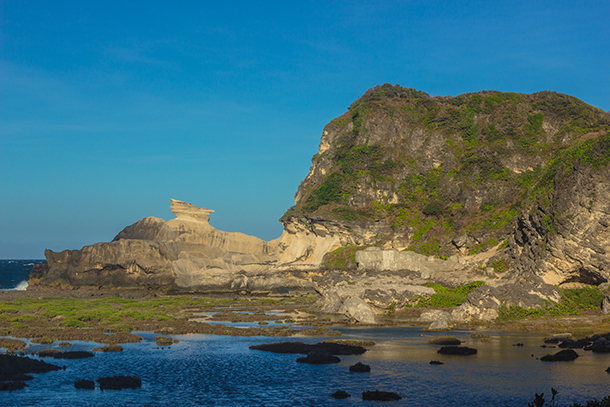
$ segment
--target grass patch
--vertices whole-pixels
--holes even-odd
[[[419,297],[416,307],[419,308],[441,308],[456,307],[462,304],[466,298],[467,295],[476,288],[485,285],[485,282],[481,281],[473,281],[473,282],[454,288],[447,287],[437,284],[430,285],[436,292],[429,298]]]

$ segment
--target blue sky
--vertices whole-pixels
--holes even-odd
[[[391,83],[423,90],[432,95],[454,95],[486,89],[530,93],[546,89],[570,94],[607,111],[610,107],[610,1],[298,1],[178,1],[1,1],[0,6],[0,258],[43,258],[44,248],[58,251],[110,240],[123,228],[149,215],[171,220],[170,197],[215,210],[210,223],[221,230],[245,232],[269,240],[281,235],[282,225],[277,221],[290,206],[299,183],[307,174],[325,124],[345,112],[350,103],[376,84]]]

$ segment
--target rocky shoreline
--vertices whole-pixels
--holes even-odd
[[[333,326],[416,326],[434,330],[428,318],[431,314],[450,315],[456,308],[443,308],[439,309],[403,307],[391,313],[387,312],[377,315],[374,324],[362,324],[340,313],[326,313],[320,305],[320,298],[287,296],[258,297],[235,294],[231,295],[211,295],[169,296],[145,290],[41,290],[37,291],[0,291],[0,304],[4,313],[9,318],[0,319],[0,345],[11,350],[23,350],[14,340],[5,337],[59,341],[84,340],[113,345],[138,341],[138,337],[129,332],[136,331],[147,331],[163,334],[203,333],[220,335],[247,336],[341,335]],[[533,317],[515,320],[473,320],[457,322],[453,321],[450,326],[438,330],[452,330],[536,332],[550,334],[569,332],[578,338],[610,331],[610,317],[597,310],[589,310],[576,315]],[[69,300],[75,309],[95,307],[99,304],[128,301],[133,303],[134,309],[144,310],[148,307],[158,307],[164,310],[163,319],[155,314],[121,314],[121,320],[112,324],[103,319],[91,318],[80,326],[69,326],[64,315],[44,312],[47,301],[49,310],[54,308],[53,301]],[[34,309],[22,309],[28,301],[35,302]]]

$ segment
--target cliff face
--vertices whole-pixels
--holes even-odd
[[[541,92],[529,95],[512,93],[482,92],[451,97],[431,97],[423,92],[386,84],[369,90],[342,115],[324,128],[319,151],[312,159],[312,168],[296,192],[295,205],[280,219],[286,226],[296,222],[309,225],[312,233],[330,228],[343,245],[349,244],[413,250],[421,254],[438,256],[471,255],[497,247],[501,252],[487,263],[497,271],[512,270],[511,276],[527,277],[533,273],[552,283],[599,281],[610,278],[608,266],[608,190],[610,183],[608,176],[608,133],[610,118],[608,114],[573,97],[552,92]]]
[[[121,231],[112,242],[100,243],[77,250],[58,252],[45,251],[48,264],[31,274],[30,286],[151,288],[184,291],[242,291],[284,289],[311,290],[314,284],[308,270],[317,269],[334,255],[331,251],[351,245],[352,262],[358,258],[362,272],[385,270],[417,272],[412,284],[440,280],[452,285],[486,278],[491,286],[513,283],[568,285],[574,283],[599,284],[610,280],[610,115],[573,97],[548,91],[529,95],[488,91],[454,97],[431,97],[423,92],[386,84],[369,90],[342,115],[324,127],[319,153],[313,157],[310,171],[297,190],[294,206],[281,218],[285,230],[279,238],[269,242],[245,234],[222,232],[209,225],[210,210],[172,199],[173,220],[147,217]],[[377,247],[355,255],[354,251],[369,246]],[[350,259],[345,250],[338,260]],[[399,253],[403,248],[419,254]],[[318,283],[317,291],[326,289]]]

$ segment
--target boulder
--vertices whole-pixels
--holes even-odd
[[[95,387],[95,382],[92,380],[82,379],[74,382],[74,386],[75,388],[80,389],[93,390]]]
[[[140,378],[136,376],[120,376],[104,377],[97,379],[97,381],[100,385],[100,390],[113,390],[132,389],[136,389],[142,387],[142,383]]]
[[[24,380],[23,375],[31,373],[43,373],[63,369],[61,367],[41,361],[27,357],[18,356],[12,355],[0,354],[0,366],[2,367],[0,370],[0,381]]]
[[[360,363],[362,362],[358,362],[354,365],[350,366],[349,371],[352,372],[363,373],[370,372],[371,370],[370,366],[365,364]]]
[[[396,307],[403,307],[405,303],[405,297],[397,293],[395,289],[386,290],[378,288],[376,289],[365,289],[363,299],[369,304],[381,309],[388,309],[393,306]]]
[[[606,315],[610,314],[610,295],[606,295],[603,299],[602,301],[601,308],[601,312]]]
[[[374,390],[373,391],[369,390],[362,393],[362,400],[383,401],[395,401],[403,399],[397,393]]]
[[[531,282],[523,281],[519,283],[510,283],[495,287],[489,286],[482,286],[478,287],[468,294],[466,299],[460,306],[453,310],[451,315],[454,320],[465,321],[472,319],[479,320],[494,320],[499,316],[498,311],[501,305],[510,306],[518,306],[528,309],[534,308],[539,309],[543,308],[547,305],[547,301],[555,302],[559,302],[563,299],[558,288],[552,285],[541,282]]]
[[[440,348],[440,349],[436,352],[440,354],[451,355],[472,355],[477,354],[477,350],[473,348],[456,346],[445,346]]]
[[[96,356],[93,352],[83,351],[69,351],[61,352],[54,349],[47,349],[49,350],[37,352],[40,357],[49,357],[57,359],[80,359],[92,357]]]
[[[352,396],[348,393],[342,390],[340,390],[330,395],[334,398],[337,399],[345,399],[350,397]]]
[[[600,353],[610,353],[610,340],[606,337],[600,337],[591,344],[591,349],[593,352]]]
[[[320,312],[326,313],[343,314],[350,319],[363,324],[377,324],[375,315],[367,302],[363,299],[358,291],[344,286],[336,286],[325,290],[321,293],[323,297],[318,301],[321,307]]]
[[[558,352],[553,355],[546,355],[540,358],[541,361],[572,361],[579,357],[579,355],[572,349],[565,349],[563,350]]]
[[[427,329],[430,330],[446,330],[450,329],[449,320],[451,316],[448,312],[440,310],[426,310],[420,315],[419,322],[431,322]]]
[[[282,342],[269,344],[253,345],[248,349],[265,351],[275,353],[298,354],[308,354],[315,349],[323,349],[333,355],[357,355],[362,354],[366,351],[365,347],[326,341],[314,344],[306,344],[302,342]]]
[[[0,381],[0,391],[11,391],[20,390],[28,386],[26,383],[22,381]]]
[[[438,337],[430,339],[430,340],[426,343],[435,345],[452,346],[456,346],[461,344],[460,340],[454,337],[450,336],[446,336],[442,337]]]
[[[318,364],[326,364],[339,363],[341,360],[337,357],[332,355],[328,350],[321,348],[316,348],[307,354],[307,356],[299,358],[298,357],[296,361],[299,363]]]

